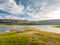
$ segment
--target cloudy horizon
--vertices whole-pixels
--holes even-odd
[[[43,20],[56,19],[60,19],[60,0],[0,0],[0,19],[18,19],[31,20]]]

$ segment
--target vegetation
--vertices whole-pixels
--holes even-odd
[[[40,31],[37,29],[30,28],[32,29],[28,28],[24,28],[24,32],[22,33],[12,32],[8,32],[1,34],[0,35],[0,45],[60,45],[60,34],[53,33]]]
[[[60,28],[60,25],[56,26],[54,26],[52,27]]]

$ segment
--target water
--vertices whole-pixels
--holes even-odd
[[[36,25],[30,26],[32,25],[29,26],[22,25],[18,26],[0,26],[0,32],[4,32],[8,31],[12,29],[19,28],[29,28],[30,27],[39,29],[43,31],[53,32],[58,33],[60,33],[60,28],[58,28],[52,27],[55,25]]]

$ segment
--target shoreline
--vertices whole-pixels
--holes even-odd
[[[20,25],[10,25],[4,24],[0,24],[0,26],[22,26]],[[31,26],[29,25],[22,25],[25,26]],[[33,24],[32,26],[34,26]],[[35,26],[37,26],[36,24]]]

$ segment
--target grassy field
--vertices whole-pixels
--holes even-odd
[[[22,33],[12,32],[8,32],[1,34],[0,35],[0,45],[60,45],[60,34],[53,33],[40,31],[36,29],[34,29],[30,28],[32,29],[27,28],[29,29],[24,29],[24,32]]]

